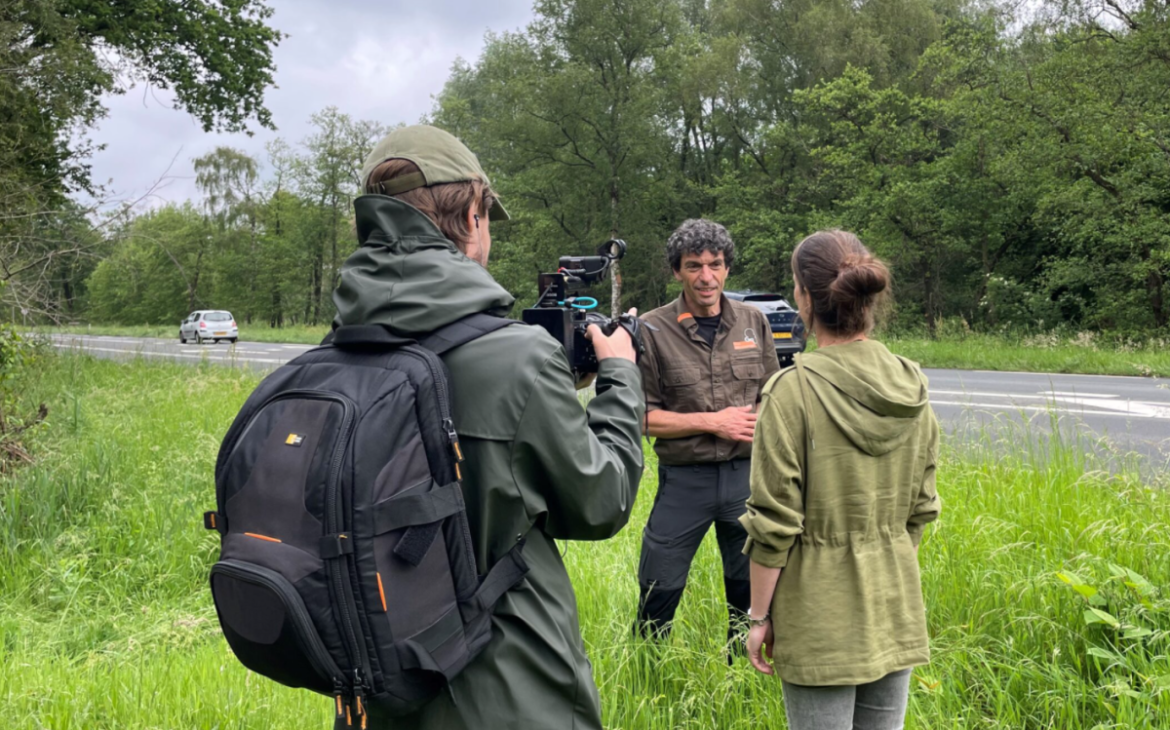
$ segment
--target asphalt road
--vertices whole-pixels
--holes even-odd
[[[1140,456],[1144,468],[1162,471],[1170,459],[1170,379],[951,370],[926,370],[930,382],[932,403],[946,431],[967,440],[1009,440],[1021,445],[1034,438],[1042,440],[1058,427],[1063,438],[1085,448],[1113,455],[1131,453]],[[184,345],[175,340],[63,335],[53,335],[52,340],[57,349],[80,351],[99,357],[117,359],[142,358],[193,363],[201,361],[270,370],[313,347],[309,345],[255,343]]]
[[[1017,446],[1025,446],[1030,439],[1049,435],[1058,427],[1065,442],[1112,457],[1137,455],[1145,471],[1164,472],[1170,458],[1170,379],[1127,377],[927,369],[932,405],[947,431],[967,438],[1013,440]]]

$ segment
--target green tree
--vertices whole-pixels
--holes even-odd
[[[263,93],[272,83],[272,50],[283,36],[267,24],[272,10],[259,0],[193,0],[181,3],[143,0],[0,0],[0,163],[0,267],[9,272],[38,272],[44,253],[38,245],[71,191],[93,191],[87,160],[93,148],[84,134],[105,112],[102,95],[122,93],[136,81],[174,92],[177,106],[191,113],[206,130],[241,131],[252,121],[271,128],[271,116],[263,103]],[[93,252],[74,239],[53,252],[55,262]]]
[[[1110,0],[1054,6],[1038,23],[1028,27],[1013,42],[956,44],[959,54],[967,59],[963,71],[972,88],[968,101],[980,109],[979,126],[1010,142],[1001,149],[1016,170],[1009,187],[1030,192],[1016,199],[1032,199],[1029,221],[1041,243],[1023,252],[1032,266],[1024,284],[1042,291],[1058,310],[1060,319],[1079,326],[1140,329],[1165,328],[1170,317],[1165,288],[1170,262],[1170,102],[1164,93],[1170,82],[1170,12],[1164,4],[1137,0]]]
[[[435,121],[464,137],[497,175],[494,181],[521,218],[501,235],[496,269],[515,270],[519,277],[502,276],[507,286],[530,303],[534,294],[532,272],[554,266],[558,254],[591,252],[607,237],[622,237],[631,244],[628,256],[612,274],[611,307],[621,310],[623,285],[633,284],[635,301],[658,287],[646,273],[661,260],[662,210],[671,200],[670,171],[660,163],[671,156],[666,95],[661,81],[675,63],[671,46],[680,28],[679,5],[668,0],[583,1],[544,0],[536,5],[538,17],[525,33],[490,37],[478,67],[458,67],[440,99]]]
[[[209,227],[213,233],[213,253],[209,262],[215,271],[213,297],[222,306],[230,306],[239,319],[250,324],[257,306],[253,273],[257,259],[263,254],[259,249],[259,210],[263,203],[259,193],[259,162],[248,155],[232,148],[220,147],[194,161],[197,187],[203,192]]]
[[[117,233],[111,255],[100,262],[88,280],[93,320],[117,323],[175,324],[190,311],[208,304],[204,294],[210,286],[201,275],[210,246],[211,233],[202,214],[190,203],[183,206],[168,206],[136,218]]]
[[[342,256],[348,253],[340,242],[349,240],[351,204],[359,189],[358,175],[366,154],[386,130],[376,122],[356,121],[333,106],[311,116],[314,131],[303,143],[305,154],[296,158],[293,169],[298,193],[313,204],[319,213],[315,222],[316,232],[310,240],[312,261],[309,271],[308,296],[305,301],[304,320],[315,324],[332,318],[331,293],[338,281]]]

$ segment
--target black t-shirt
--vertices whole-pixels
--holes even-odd
[[[694,317],[698,327],[698,334],[707,342],[709,346],[713,346],[715,336],[721,322],[721,314],[710,317]]]

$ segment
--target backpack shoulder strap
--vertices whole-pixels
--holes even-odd
[[[418,344],[437,355],[441,355],[453,349],[485,335],[508,326],[523,324],[519,321],[482,313],[475,313],[445,326],[418,340]]]

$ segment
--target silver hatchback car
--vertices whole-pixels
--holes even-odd
[[[180,323],[179,337],[180,342],[185,344],[191,339],[198,345],[210,340],[217,344],[220,340],[227,340],[233,343],[238,342],[238,330],[237,325],[231,313],[223,310],[199,310],[192,313]]]

